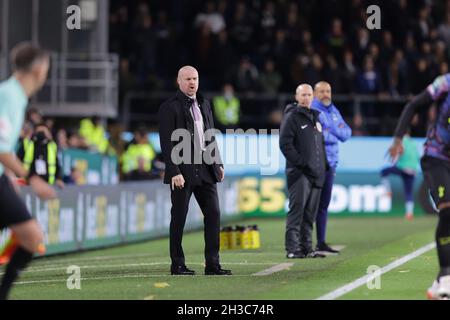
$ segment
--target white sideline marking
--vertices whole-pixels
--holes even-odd
[[[94,265],[90,265],[78,266],[82,269],[89,269],[118,268],[141,267],[149,266],[166,265],[170,265],[170,262],[151,262],[147,263],[123,264],[116,264],[106,265],[102,264]],[[35,267],[27,268],[23,273],[45,272],[48,271],[63,271],[67,270],[67,266],[60,266],[62,267],[44,268]],[[277,262],[263,262],[259,263],[245,262],[222,262],[221,265],[246,265],[250,266],[267,265],[272,265]],[[195,265],[203,265],[203,263],[189,263]],[[0,276],[4,274],[4,272],[0,272]]]
[[[34,261],[39,261],[46,262],[43,264],[49,264],[70,263],[73,261],[97,261],[114,259],[133,258],[142,258],[155,255],[148,253],[138,253],[136,254],[126,254],[116,255],[100,256],[96,256],[80,258],[72,258],[74,257],[59,259],[53,259],[53,257],[40,257]]]
[[[169,278],[178,277],[168,274],[150,274],[152,275],[144,274],[129,275],[113,276],[97,277],[81,278],[80,281],[101,280],[110,280],[114,279],[133,278],[144,278],[167,277]],[[22,281],[14,282],[14,285],[21,285],[41,283],[55,283],[62,282],[66,283],[68,279],[46,279],[44,280],[40,280]],[[229,279],[236,277],[250,277],[253,275],[232,275],[234,276],[221,277]],[[191,276],[178,276],[183,278],[188,279],[199,276],[204,276],[202,272],[202,274]]]
[[[291,263],[280,263],[282,264],[278,264],[269,268],[253,274],[251,275],[255,276],[264,276],[272,274],[289,268],[295,264]]]
[[[145,253],[139,253],[137,254],[124,254],[120,255],[98,256],[86,257],[80,258],[76,258],[72,257],[64,259],[53,259],[53,257],[40,257],[33,262],[40,265],[49,265],[54,266],[57,264],[74,264],[78,263],[82,261],[94,262],[104,260],[119,260],[125,258],[138,258],[155,257],[155,254]],[[269,256],[268,255],[280,256],[280,252],[271,252],[267,253],[259,252],[251,252],[251,256],[259,255]],[[248,256],[249,252],[240,252],[228,251],[236,255],[243,254]]]
[[[104,264],[94,265],[88,265],[80,266],[79,265],[80,269],[95,269],[112,268],[133,267],[142,267],[146,266],[163,265],[170,265],[170,263],[168,262],[155,262],[153,263],[145,263],[125,264],[103,265]],[[24,271],[24,273],[42,272],[51,271],[66,270],[67,266],[63,267],[45,268],[39,268],[37,267],[33,268],[29,268]]]
[[[343,286],[320,297],[315,300],[333,300],[340,297],[353,290],[365,284],[370,281],[373,275],[366,275],[359,278],[354,281]],[[380,269],[380,275],[388,272],[404,264],[409,261],[414,259],[423,254],[435,248],[436,246],[435,242],[433,242],[420,248],[415,251],[400,258],[387,265]]]
[[[82,281],[95,280],[106,280],[128,278],[143,278],[166,277],[173,277],[168,274],[137,274],[135,275],[105,276],[106,277],[95,277],[81,278]],[[233,275],[233,277],[245,277],[260,276],[269,275],[286,269],[294,265],[293,263],[281,263],[283,264],[278,264],[270,268],[254,274],[248,275],[250,274]],[[156,265],[170,265],[170,262],[156,262],[152,263],[134,264],[110,265],[100,265],[82,266],[79,268],[100,268],[123,267],[143,266]],[[66,279],[47,279],[41,280],[20,281],[13,283],[19,285],[28,284],[47,283],[51,283],[66,282]],[[275,262],[265,263],[259,263],[237,262],[232,262],[228,263],[221,263],[224,265],[273,265]],[[66,268],[47,268],[43,269],[26,270],[24,273],[40,272],[47,271],[62,270],[66,270]],[[202,265],[202,263],[191,263],[194,265]]]

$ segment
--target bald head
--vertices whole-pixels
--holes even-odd
[[[199,79],[198,73],[197,71],[194,67],[190,66],[183,66],[178,72],[177,82],[181,91],[185,94],[191,97],[195,97],[198,89]]]
[[[322,81],[320,82],[319,82],[315,85],[314,94],[317,99],[324,105],[326,106],[330,106],[332,101],[332,95],[331,86],[328,82]]]
[[[313,88],[308,84],[302,84],[297,87],[296,92],[295,98],[299,106],[303,107],[310,108],[313,98]]]

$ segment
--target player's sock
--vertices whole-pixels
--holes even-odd
[[[439,211],[439,220],[436,232],[436,242],[439,261],[440,267],[440,272],[439,277],[443,276],[450,275],[450,208],[446,208]]]
[[[12,256],[10,261],[7,266],[0,287],[0,300],[6,300],[13,283],[17,278],[23,270],[29,263],[33,257],[33,253],[30,252],[21,247],[18,247]]]
[[[391,187],[389,179],[386,177],[382,177],[381,179],[381,183],[385,189],[388,194],[392,193],[391,192]]]
[[[6,265],[10,260],[12,255],[19,245],[16,235],[12,232],[10,237],[2,249],[0,255],[0,265]]]
[[[406,201],[405,206],[406,213],[411,213],[411,215],[414,211],[414,201]]]

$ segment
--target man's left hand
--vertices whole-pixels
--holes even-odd
[[[221,175],[220,181],[222,182],[224,179],[225,175],[224,168],[220,167]]]

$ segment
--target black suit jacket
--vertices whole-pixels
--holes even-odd
[[[164,184],[170,184],[172,177],[181,174],[187,182],[195,180],[194,149],[194,122],[190,110],[194,101],[179,90],[178,90],[175,96],[163,102],[159,109],[159,127],[160,141],[163,158],[166,165],[164,180]],[[175,164],[172,160],[172,152],[176,145],[184,139],[182,137],[177,141],[171,141],[172,132],[177,129],[187,129],[191,137],[191,159],[190,163]],[[206,168],[213,178],[214,182],[220,182],[221,174],[220,167],[223,167],[216,141],[213,134],[210,140],[206,140],[207,154],[213,147],[215,152],[210,152],[214,160],[212,164],[205,164]],[[204,124],[204,130],[214,129],[214,125],[212,112],[210,104],[201,94],[197,94],[197,101],[201,110]],[[184,155],[180,150],[175,150],[175,154]]]

